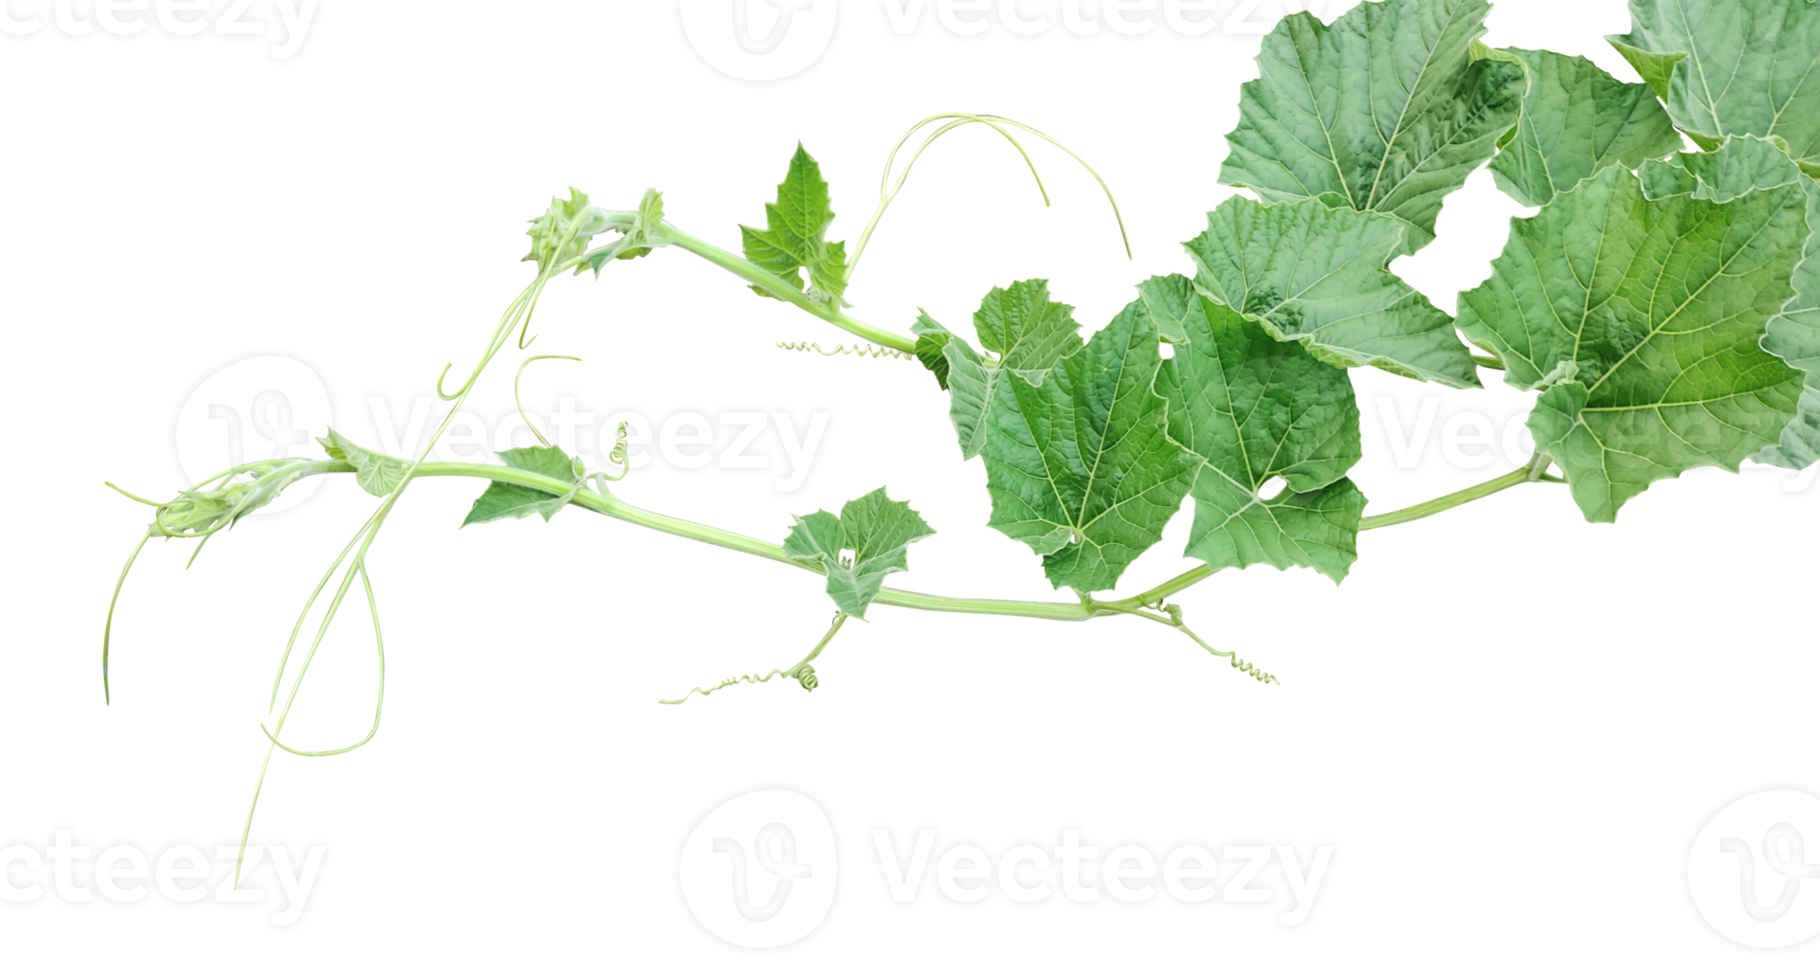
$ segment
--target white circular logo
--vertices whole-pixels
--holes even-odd
[[[824,920],[832,904],[837,882],[837,853],[832,827],[823,809],[801,793],[776,789],[751,792],[722,804],[700,822],[684,845],[680,863],[682,893],[692,913],[713,935],[739,946],[755,949],[781,947],[807,936]]]
[[[1699,833],[1688,856],[1688,881],[1694,903],[1706,921],[1725,937],[1746,946],[1764,949],[1790,947],[1820,934],[1820,880],[1820,863],[1810,862],[1807,846],[1812,843],[1820,861],[1820,798],[1795,790],[1773,790],[1746,796],[1718,812]]]
[[[305,363],[279,354],[242,359],[213,373],[194,390],[179,412],[175,426],[175,443],[179,466],[191,485],[230,468],[251,462],[292,457],[319,456],[312,437],[325,434],[332,422],[329,392],[319,375]],[[322,481],[307,481],[293,485],[262,511],[268,513],[294,507],[308,497]]]
[[[832,42],[838,11],[838,0],[680,0],[682,27],[691,45],[712,67],[734,78],[746,81],[771,81],[791,77],[807,69],[820,58]]]

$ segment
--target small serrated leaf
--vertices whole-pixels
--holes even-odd
[[[369,451],[353,443],[330,428],[327,437],[317,439],[331,458],[348,462],[355,467],[357,484],[371,494],[381,497],[389,496],[410,468],[411,462]]]
[[[547,522],[571,500],[573,494],[559,496],[535,489],[495,480],[491,482],[472,506],[461,526],[540,515]],[[580,463],[559,449],[540,446],[499,452],[502,462],[513,468],[525,470],[576,485],[582,468]]]
[[[778,185],[776,202],[765,205],[767,225],[762,229],[741,225],[745,258],[800,290],[804,289],[803,271],[807,270],[810,289],[824,301],[839,302],[846,288],[847,265],[844,242],[827,242],[824,237],[834,218],[828,186],[815,159],[799,144],[784,182]],[[751,287],[761,295],[771,296],[763,287]]]
[[[845,504],[839,517],[824,510],[798,517],[783,545],[787,558],[820,560],[827,579],[826,591],[841,612],[863,620],[888,574],[907,570],[907,547],[936,533],[905,502],[891,500],[882,488]]]

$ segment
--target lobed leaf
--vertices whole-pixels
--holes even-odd
[[[1506,53],[1527,68],[1529,82],[1518,127],[1488,167],[1501,188],[1524,205],[1539,207],[1605,167],[1616,165],[1632,170],[1648,159],[1661,157],[1681,147],[1683,141],[1647,84],[1621,83],[1587,59],[1548,51],[1509,49]]]
[[[1399,375],[1463,388],[1480,386],[1475,361],[1455,332],[1452,319],[1392,273],[1386,265],[1399,251],[1407,226],[1389,217],[1330,208],[1316,200],[1265,206],[1235,196],[1209,214],[1207,231],[1185,245],[1197,268],[1194,283],[1204,294],[1235,310],[1258,319],[1276,340],[1300,342],[1323,363],[1339,367],[1373,366]]]
[[[1353,210],[1393,215],[1411,228],[1402,244],[1412,252],[1431,242],[1444,196],[1462,187],[1469,174],[1493,156],[1500,139],[1516,125],[1527,82],[1522,66],[1500,59],[1474,59],[1473,42],[1484,33],[1488,0],[1387,0],[1359,4],[1327,26],[1307,12],[1286,16],[1264,40],[1258,59],[1261,77],[1242,86],[1240,124],[1227,136],[1230,152],[1221,169],[1220,182],[1254,190],[1267,201],[1318,199]]]
[[[916,325],[919,358],[923,357],[925,340],[931,350],[940,345],[938,379],[951,393],[950,415],[966,460],[980,454],[986,438],[986,420],[1007,371],[1016,372],[1029,381],[1039,384],[1044,373],[1082,346],[1078,324],[1072,317],[1073,307],[1052,301],[1046,280],[1024,280],[1005,288],[993,287],[972,319],[982,347],[998,357],[988,362],[968,344],[923,314]]]
[[[535,515],[542,516],[546,523],[572,499],[573,493],[559,496],[535,489],[495,480],[491,482],[472,506],[462,526],[508,519],[520,519]],[[506,450],[498,454],[507,466],[536,473],[569,483],[577,483],[583,470],[582,464],[559,449],[540,446],[530,448]]]
[[[1175,357],[1163,364],[1157,388],[1169,403],[1169,435],[1200,458],[1190,494],[1197,506],[1186,554],[1214,568],[1242,568],[1262,562],[1283,570],[1293,566],[1313,568],[1340,582],[1356,558],[1356,535],[1367,499],[1345,475],[1361,458],[1360,417],[1348,375],[1321,364],[1299,344],[1277,341],[1256,321],[1199,294],[1185,277],[1156,278],[1139,287],[1146,314],[1154,321],[1180,327]],[[1287,483],[1283,491],[1267,500],[1259,492],[1277,478]]]
[[[1005,370],[988,407],[983,450],[993,508],[989,525],[1030,546],[1044,561],[1046,573],[1053,585],[1084,593],[1113,587],[1126,567],[1160,539],[1164,526],[1180,507],[1199,461],[1167,436],[1167,404],[1153,389],[1162,362],[1156,326],[1138,300],[1128,306],[1103,330],[1048,371],[1035,374]],[[949,378],[958,393],[961,360]]]
[[[800,289],[804,289],[803,272],[808,272],[810,293],[823,301],[838,302],[846,290],[847,264],[844,242],[827,243],[824,236],[834,219],[828,186],[815,159],[799,144],[790,164],[786,180],[778,186],[776,202],[766,205],[767,227],[760,229],[741,225],[745,258]],[[763,287],[753,286],[760,295],[771,295]]]
[[[1789,145],[1792,157],[1811,175],[1820,177],[1820,7],[1808,0],[1631,0],[1632,33],[1608,38],[1663,100],[1674,123],[1703,148],[1714,149],[1728,136],[1779,136]]]
[[[1651,202],[1639,178],[1613,167],[1560,195],[1534,218],[1514,220],[1510,240],[1486,283],[1460,296],[1460,327],[1473,342],[1499,354],[1507,366],[1506,381],[1520,388],[1547,388],[1529,422],[1541,451],[1560,463],[1588,520],[1612,522],[1621,506],[1655,482],[1703,465],[1736,470],[1743,460],[1776,441],[1794,413],[1801,377],[1760,347],[1768,325],[1792,296],[1789,280],[1807,242],[1806,197],[1798,185],[1754,191],[1724,203],[1685,194]]]
[[[789,558],[819,560],[823,565],[827,581],[826,592],[844,614],[863,619],[889,573],[907,571],[907,547],[936,533],[907,503],[891,500],[883,488],[847,503],[838,517],[824,510],[797,518],[782,547]]]

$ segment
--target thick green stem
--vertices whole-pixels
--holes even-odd
[[[1535,481],[1539,478],[1531,464],[1491,481],[1399,511],[1363,519],[1358,529],[1365,531],[1398,525],[1426,518],[1520,485]]]
[[[833,305],[818,302],[793,285],[750,262],[666,224],[662,235],[667,243],[693,253],[777,297],[874,344],[908,353],[914,353],[916,340],[868,324],[846,314]]]
[[[818,574],[824,572],[819,563],[788,558],[780,546],[752,537],[644,510],[612,496],[584,488],[575,491],[572,502],[583,509],[654,530],[775,561]],[[951,598],[886,588],[873,601],[878,604],[926,611],[1011,616],[1062,621],[1080,621],[1124,612],[1110,604]],[[493,480],[561,496],[570,492],[572,484],[534,472],[490,464],[425,462],[418,464],[413,477],[463,477]],[[355,473],[355,468],[347,462],[321,461],[311,464],[311,474]]]

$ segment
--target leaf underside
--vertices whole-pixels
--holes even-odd
[[[330,428],[327,437],[317,439],[331,458],[346,461],[355,467],[357,484],[372,495],[382,497],[389,496],[411,466],[409,462],[362,448]]]

